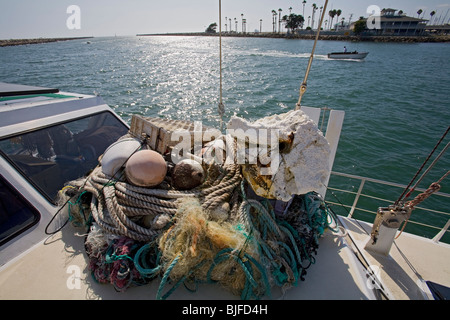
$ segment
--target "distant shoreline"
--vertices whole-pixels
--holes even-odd
[[[72,38],[46,38],[24,39],[18,39],[0,40],[0,47],[22,45],[37,44],[54,42],[63,41],[74,40],[87,39],[94,38],[92,37],[74,37]]]
[[[430,42],[450,42],[450,35],[436,35],[414,36],[362,36],[338,34],[319,34],[319,40],[323,40],[367,42],[402,42],[407,43]],[[282,34],[276,33],[222,33],[222,37],[242,37],[265,38],[301,39],[310,40],[314,40],[316,36],[314,33],[308,34],[292,34],[288,35],[283,33]],[[217,33],[211,33],[200,32],[196,33],[177,33],[155,34],[138,34],[135,36],[209,36],[216,37],[220,35]]]
[[[361,36],[338,34],[332,34],[327,33],[319,35],[319,40],[349,41],[356,42],[398,42],[409,43],[432,42],[450,42],[450,35],[436,35],[414,36]],[[310,40],[315,40],[315,33],[305,34],[292,34],[288,35],[284,33],[244,33],[232,33],[222,33],[222,37],[240,37],[263,38],[299,39]],[[0,40],[0,47],[24,45],[48,43],[54,42],[75,40],[91,39],[95,37],[88,37],[53,38],[14,39]],[[146,34],[138,34],[135,36],[198,36],[219,37],[218,33],[193,32],[189,33],[168,33]]]

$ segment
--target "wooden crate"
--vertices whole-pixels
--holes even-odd
[[[171,138],[174,131],[179,130],[186,130],[190,132],[191,136],[191,144],[193,147],[194,139],[194,128],[195,130],[194,122],[182,120],[170,120],[161,118],[145,117],[138,115],[132,115],[130,133],[139,138],[147,138],[147,142],[150,148],[162,154],[166,154],[174,146],[180,142],[177,140],[173,142]],[[203,133],[210,128],[202,126],[202,144],[211,141],[209,140],[204,140],[205,137]]]

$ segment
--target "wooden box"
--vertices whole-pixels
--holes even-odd
[[[211,138],[209,136],[205,137],[204,132],[210,128],[203,126],[196,128],[194,122],[182,120],[170,120],[161,118],[145,117],[138,115],[132,115],[130,133],[139,138],[147,138],[147,142],[150,148],[164,155],[171,150],[169,149],[179,143],[178,139],[172,140],[172,134],[177,130],[185,130],[190,132],[191,136],[191,145],[194,146],[194,134],[195,130],[201,131],[202,143],[210,142]]]

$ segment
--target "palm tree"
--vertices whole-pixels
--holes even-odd
[[[273,33],[275,33],[276,19],[276,11],[274,10],[272,10],[273,26]]]
[[[323,6],[320,7],[319,19],[319,23],[320,23],[321,15],[322,17]]]
[[[293,13],[292,12],[292,9],[294,8],[290,7],[287,9],[289,10],[289,14]]]
[[[339,22],[339,16],[341,15],[342,11],[343,10],[339,9],[336,11],[337,21],[336,23],[338,24]]]
[[[423,10],[421,9],[420,8],[417,12],[418,16],[418,19],[421,13],[422,15]]]
[[[430,12],[430,23],[431,25],[431,21],[436,12],[435,11],[431,11],[433,12]]]
[[[330,18],[331,16],[330,27],[330,31],[332,28],[333,24],[333,20],[335,16],[337,13],[336,9],[332,10],[330,10],[329,13]]]
[[[260,19],[260,33],[262,33],[262,21],[264,20]]]
[[[312,5],[313,10],[312,11],[311,27],[311,29],[314,29],[314,19],[315,11],[317,10],[317,6],[314,2]]]
[[[244,14],[242,13],[241,12],[241,18],[242,22],[241,31],[243,34],[244,30],[244,17],[243,19]]]
[[[281,15],[282,9],[280,8],[278,9],[279,15],[279,19],[278,24],[279,22],[279,27],[278,32],[281,33]]]
[[[237,34],[237,25],[238,23],[237,18],[234,18],[235,24],[235,31]]]

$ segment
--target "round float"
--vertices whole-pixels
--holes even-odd
[[[114,176],[125,164],[128,158],[141,147],[141,143],[139,140],[132,138],[125,138],[127,139],[120,140],[112,144],[106,149],[100,162],[102,167],[102,172],[107,175]]]
[[[125,171],[127,179],[129,182],[137,186],[148,187],[159,185],[165,178],[167,171],[167,165],[163,157],[158,152],[150,150],[140,150],[132,155],[126,163]]]

